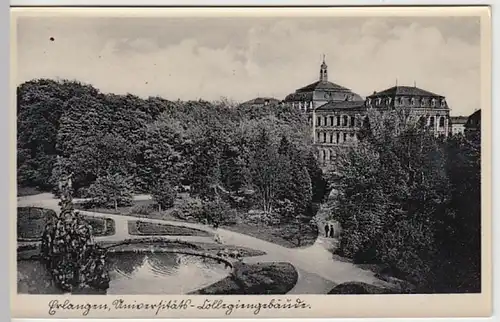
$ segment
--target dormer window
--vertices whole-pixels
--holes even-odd
[[[415,104],[415,99],[413,96],[411,99],[411,106],[414,106]]]
[[[387,99],[387,104],[390,105],[392,101],[392,98],[390,97],[388,98]]]
[[[442,99],[441,102],[441,107],[445,107],[446,106],[446,102],[445,99]]]
[[[431,106],[434,107],[436,106],[436,100],[434,97],[431,101]]]
[[[426,100],[427,99],[423,98],[421,100],[421,105],[424,106],[426,105]]]
[[[381,104],[382,100],[382,98],[378,98],[377,101],[377,106],[379,106]]]

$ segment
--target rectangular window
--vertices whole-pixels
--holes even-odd
[[[321,117],[318,116],[317,119],[317,126],[321,126]]]
[[[327,143],[326,142],[327,140],[326,137],[326,133],[323,133],[323,142]]]
[[[346,142],[347,140],[347,133],[344,133],[343,136],[343,141]]]
[[[340,121],[340,116],[337,116],[337,123],[336,121],[337,124],[335,125],[340,126],[341,120]]]
[[[333,143],[333,133],[330,133],[330,142],[328,143]]]
[[[353,127],[355,126],[355,117],[353,116],[351,116],[350,122],[350,126]]]
[[[330,116],[330,126],[334,126],[334,117],[332,116]]]
[[[339,143],[340,139],[340,135],[337,131],[336,136],[336,143]]]

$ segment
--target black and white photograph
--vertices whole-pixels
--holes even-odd
[[[325,301],[336,295],[483,294],[491,288],[485,276],[484,228],[485,209],[484,162],[484,139],[481,112],[488,120],[490,109],[484,96],[490,80],[485,83],[484,33],[490,22],[477,12],[455,14],[444,7],[441,14],[352,14],[272,14],[278,10],[262,9],[252,15],[224,14],[169,15],[111,14],[112,9],[94,15],[63,14],[24,14],[21,9],[15,17],[15,75],[17,174],[16,259],[17,295],[105,296],[214,295],[325,295]]]

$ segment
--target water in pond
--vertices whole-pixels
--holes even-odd
[[[214,260],[197,256],[171,253],[143,253],[123,252],[108,255],[111,282],[106,294],[185,294],[197,290],[214,283],[228,276],[230,272],[223,263],[219,263]],[[44,266],[37,260],[19,260],[18,265],[18,292],[33,294],[53,294],[62,293],[53,284],[52,280]]]

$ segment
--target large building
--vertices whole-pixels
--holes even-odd
[[[357,134],[369,109],[389,110],[394,109],[405,109],[408,113],[408,119],[417,121],[422,120],[426,123],[430,130],[437,135],[448,135],[450,126],[449,107],[444,96],[439,95],[413,86],[395,86],[373,94],[363,99],[360,95],[345,87],[328,81],[328,68],[324,59],[320,67],[319,80],[304,87],[298,89],[293,93],[286,96],[284,102],[308,114],[313,144],[318,147],[318,157],[320,162],[326,164],[335,160],[336,152],[345,147],[354,146],[357,141]]]
[[[481,110],[478,110],[469,116],[467,121],[465,125],[465,135],[472,135],[481,131]]]
[[[468,119],[468,117],[464,116],[452,116],[450,119],[451,124],[450,135],[463,135],[465,130],[465,125]]]

